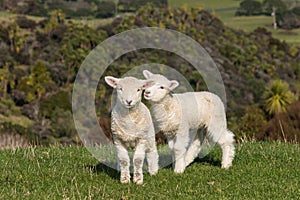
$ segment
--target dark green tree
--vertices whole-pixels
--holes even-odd
[[[286,5],[283,1],[279,0],[264,0],[263,5],[263,7],[267,14],[271,14],[275,8],[276,10],[277,14],[282,13],[287,10],[287,6]]]
[[[262,5],[259,1],[251,0],[245,0],[240,3],[240,7],[238,9],[236,13],[236,15],[244,15],[249,16],[254,15],[258,15],[262,13]]]

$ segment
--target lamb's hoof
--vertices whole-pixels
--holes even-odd
[[[126,184],[130,183],[130,176],[126,176],[122,177],[121,175],[120,181],[122,184]]]
[[[121,181],[122,184],[126,184],[130,183],[130,180],[125,179],[127,180],[123,179]]]
[[[183,173],[185,169],[176,169],[173,171],[177,174],[182,174]]]
[[[143,184],[143,174],[141,173],[135,173],[133,178],[133,182],[139,185]]]
[[[134,181],[137,185],[142,185],[143,184],[143,180],[138,180]]]
[[[149,174],[152,176],[156,175],[158,172],[158,170],[154,171],[149,171]]]
[[[227,163],[223,164],[223,162],[221,168],[224,169],[229,169],[232,165],[232,163]]]

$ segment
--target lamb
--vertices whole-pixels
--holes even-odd
[[[145,90],[144,94],[144,98],[152,103],[152,107],[151,112],[156,131],[162,131],[168,140],[168,145],[173,153],[173,159],[175,159],[175,164],[174,169],[175,173],[183,173],[185,169],[198,155],[201,150],[201,136],[196,130],[206,128],[208,141],[216,142],[222,149],[222,168],[228,169],[232,164],[235,152],[234,143],[234,134],[227,129],[226,115],[224,105],[218,96],[209,92],[188,92],[180,94],[173,94],[172,91],[180,84],[175,80],[169,80],[161,74],[154,74],[147,70],[143,70],[143,74],[145,78],[155,81],[155,84]]]
[[[117,99],[111,114],[111,128],[113,137],[113,141],[117,151],[118,162],[121,174],[120,179],[121,183],[130,183],[130,158],[128,152],[130,148],[134,148],[133,163],[134,167],[133,178],[134,183],[139,184],[143,184],[143,171],[142,171],[145,154],[147,159],[148,169],[150,175],[155,175],[158,170],[158,154],[156,146],[154,128],[150,112],[146,106],[141,101],[142,91],[152,85],[154,81],[148,80],[140,80],[133,77],[117,78],[110,76],[106,76],[105,79],[106,83],[117,90]]]

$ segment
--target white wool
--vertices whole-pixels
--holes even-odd
[[[129,172],[130,161],[128,151],[131,147],[135,149],[133,160],[134,168],[134,176],[133,178],[135,183],[139,184],[143,183],[143,174],[142,170],[145,154],[147,158],[148,168],[149,173],[152,175],[156,173],[158,169],[158,156],[155,139],[155,134],[151,116],[148,109],[141,101],[142,90],[148,87],[152,84],[152,81],[145,81],[139,80],[133,77],[126,77],[122,79],[118,79],[113,77],[105,77],[106,82],[111,86],[117,90],[117,100],[112,112],[112,121],[111,126],[113,137],[115,147],[116,146],[121,173],[121,177],[120,179],[122,183],[126,183],[130,182],[130,170]]]
[[[210,141],[217,142],[222,149],[223,156],[222,159],[222,168],[228,168],[232,165],[232,161],[234,157],[234,135],[227,128],[226,116],[224,106],[220,98],[215,94],[208,92],[190,92],[179,94],[170,94],[171,91],[178,86],[178,81],[170,81],[164,76],[157,74],[153,74],[146,70],[143,73],[146,78],[156,81],[154,85],[145,90],[144,97],[148,100],[152,102],[152,115],[156,130],[157,131],[162,131],[168,137],[169,146],[173,151],[175,159],[175,172],[182,173],[187,165],[189,165],[195,158],[201,150],[201,143],[199,135],[195,137],[195,130],[202,128],[207,128],[207,137]]]

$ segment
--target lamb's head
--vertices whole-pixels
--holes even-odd
[[[147,70],[144,70],[143,73],[144,77],[148,80],[153,80],[155,84],[145,90],[144,95],[145,99],[146,99],[153,102],[158,102],[160,101],[168,95],[172,94],[170,93],[180,84],[175,80],[169,80],[165,77],[162,75],[158,74],[154,74]]]
[[[106,83],[117,90],[117,98],[120,103],[127,108],[133,108],[136,104],[140,102],[141,100],[142,91],[147,88],[153,85],[155,83],[151,80],[140,80],[133,77],[116,78],[111,76],[106,76],[105,79]]]

